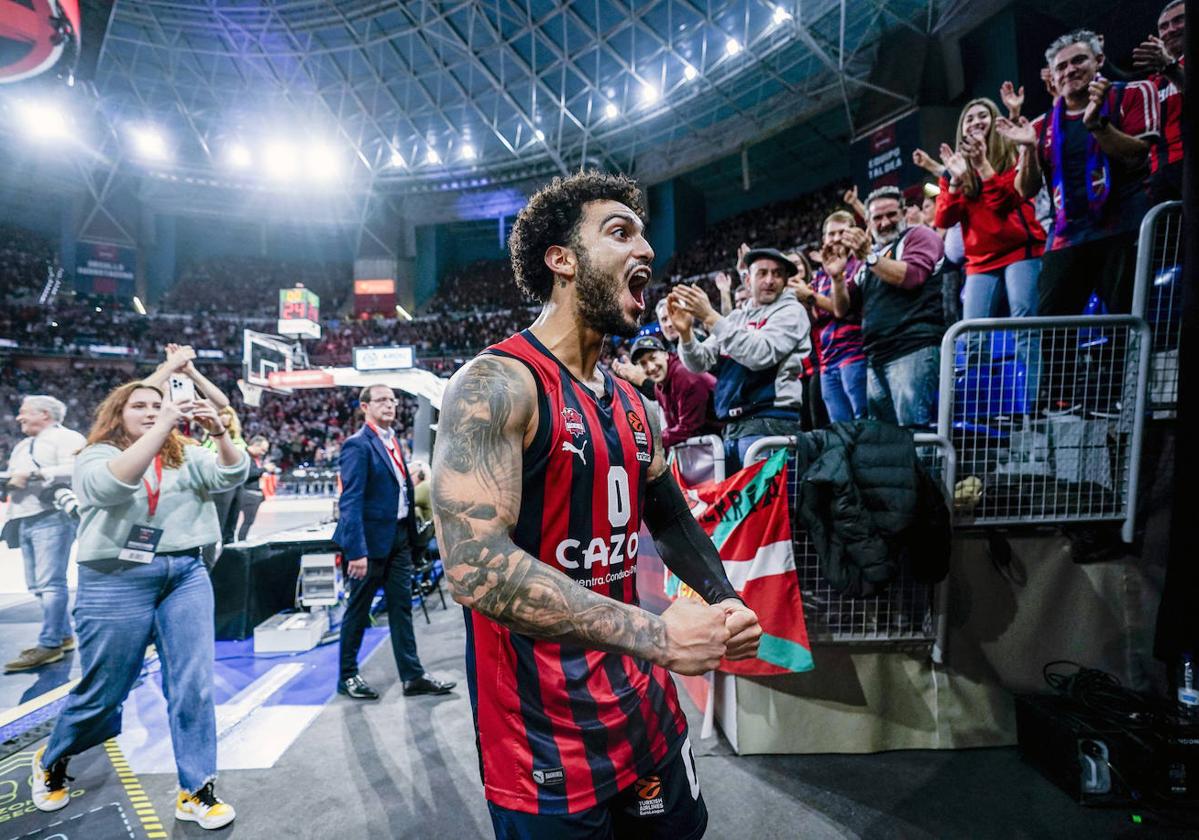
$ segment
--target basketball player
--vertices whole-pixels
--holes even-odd
[[[668,469],[651,415],[633,386],[596,367],[605,335],[634,336],[643,314],[653,252],[644,235],[643,195],[634,183],[623,176],[587,172],[556,180],[534,196],[515,222],[509,245],[517,284],[544,305],[532,327],[490,348],[456,374],[444,395],[433,465],[433,507],[453,597],[467,608],[467,670],[485,793],[498,838],[699,838],[708,825],[683,716],[669,670],[694,676],[715,668],[721,659],[754,657],[761,632],[757,617],[736,595],[712,543],[696,523]],[[636,586],[638,539],[643,517],[665,564],[707,601],[680,599],[659,616],[639,608]]]

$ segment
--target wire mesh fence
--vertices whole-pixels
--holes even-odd
[[[677,465],[685,483],[690,486],[706,481],[724,481],[726,474],[724,443],[719,435],[704,435],[690,438],[671,447],[668,457]]]
[[[1150,409],[1156,418],[1173,417],[1176,411],[1178,382],[1179,342],[1181,334],[1182,274],[1184,252],[1181,202],[1173,201],[1157,205],[1143,218],[1139,238],[1132,313],[1148,322],[1152,335],[1150,377],[1148,385]]]
[[[810,538],[797,517],[792,515],[791,522],[794,557],[809,638],[813,642],[829,644],[878,643],[924,645],[935,642],[940,629],[934,613],[935,599],[934,587],[915,582],[902,567],[899,574],[881,594],[867,597],[852,597],[835,590],[822,574],[820,559]],[[948,441],[932,435],[916,435],[917,457],[939,480],[948,484],[953,477],[953,453]],[[747,463],[763,459],[778,448],[789,448],[787,481],[789,498],[793,509],[801,477],[796,467],[795,437],[771,437],[760,440],[747,454]]]
[[[1151,337],[1145,320],[1131,316],[1090,316],[1067,318],[982,319],[959,322],[947,331],[942,347],[938,434],[950,440],[956,453],[955,520],[958,525],[1001,525],[1123,521],[1125,540],[1131,540]]]

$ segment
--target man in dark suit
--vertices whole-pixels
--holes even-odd
[[[380,696],[358,674],[357,657],[369,618],[370,606],[380,586],[385,590],[392,647],[406,696],[421,694],[446,694],[456,683],[439,681],[426,674],[418,656],[412,620],[412,566],[411,547],[416,531],[412,502],[414,495],[413,485],[393,426],[398,400],[387,385],[371,385],[361,390],[360,405],[366,418],[365,426],[343,443],[340,456],[341,489],[338,524],[333,539],[343,552],[350,595],[341,629],[338,692],[355,699],[376,699]]]

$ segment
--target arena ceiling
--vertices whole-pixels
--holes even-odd
[[[928,33],[935,26],[936,0],[490,0],[341,0],[273,0],[115,0],[93,82],[101,110],[117,136],[146,124],[160,128],[170,171],[228,177],[238,163],[257,174],[276,163],[271,154],[288,145],[317,144],[345,179],[420,189],[457,181],[463,186],[571,171],[588,161],[654,180],[719,155],[798,118],[872,90],[894,99],[898,110],[912,101],[868,80],[880,36],[897,26]]]

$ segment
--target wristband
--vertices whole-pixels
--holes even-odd
[[[222,431],[219,433],[214,433],[210,431],[209,434],[210,437],[219,437],[223,436],[227,433],[227,429],[222,428]]]

